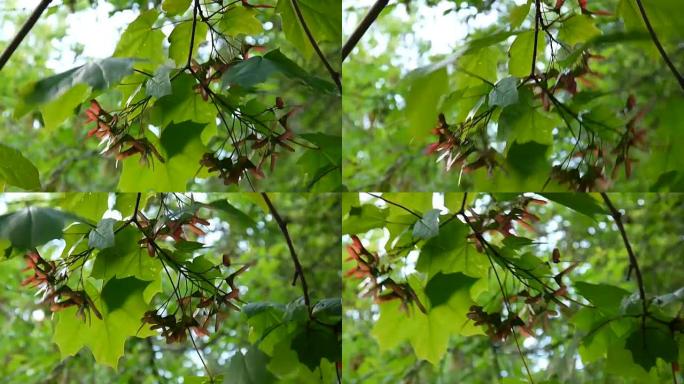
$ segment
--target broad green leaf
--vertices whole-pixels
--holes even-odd
[[[668,294],[658,296],[653,299],[653,303],[658,306],[663,307],[667,306],[673,303],[676,303],[684,301],[684,288],[680,288],[680,289]]]
[[[181,66],[186,64],[190,50],[190,43],[192,38],[193,28],[193,23],[188,21],[177,24],[171,33],[168,39],[169,45],[169,57],[174,60],[177,65]],[[204,22],[196,24],[194,32],[194,38],[192,50],[192,55],[194,56],[200,44],[205,41],[207,35],[208,27]]]
[[[429,239],[434,237],[439,234],[439,222],[440,210],[436,209],[431,209],[426,212],[421,219],[416,222],[413,228],[413,237],[417,239]]]
[[[96,290],[89,282],[87,292],[102,315],[103,321],[92,315],[84,322],[76,316],[77,308],[71,307],[54,314],[56,319],[53,340],[59,347],[62,357],[74,355],[84,347],[88,347],[98,363],[117,368],[119,358],[124,355],[124,347],[127,339],[132,336],[143,337],[151,336],[157,334],[146,327],[141,327],[141,319],[149,307],[144,297],[145,289],[151,284],[130,277],[123,279],[112,279],[103,286],[101,293]]]
[[[488,104],[491,106],[496,106],[505,107],[517,103],[518,101],[517,79],[513,77],[509,77],[503,79],[496,83],[495,87],[492,90],[489,95]]]
[[[146,95],[158,98],[168,95],[172,94],[172,88],[170,80],[170,73],[172,68],[165,66],[160,66],[155,72],[154,77],[150,78],[146,84]]]
[[[91,62],[64,72],[41,80],[32,84],[21,92],[26,106],[35,106],[44,104],[56,99],[63,95],[74,87],[80,84],[87,84],[95,91],[105,90],[118,84],[123,77],[132,73],[135,59],[125,58],[117,58],[113,57],[97,61]]]
[[[263,83],[275,73],[280,73],[288,78],[297,80],[315,89],[326,92],[331,93],[335,92],[335,86],[331,83],[318,77],[308,73],[298,65],[280,52],[281,51],[277,49],[267,53],[263,56],[255,56],[231,66],[225,73],[222,78],[222,83],[224,87],[231,85],[238,85],[247,88]]]
[[[324,41],[332,43],[339,47],[341,39],[342,11],[341,2],[338,0],[297,0],[305,21],[316,41],[320,42]],[[276,8],[276,12],[280,14],[282,21],[283,30],[287,39],[297,48],[303,53],[308,56],[313,56],[314,52],[313,48],[301,25],[292,5],[292,0],[278,0]]]
[[[436,124],[438,118],[440,99],[447,92],[449,87],[447,73],[445,69],[440,69],[436,71],[421,75],[417,73],[412,77],[410,88],[406,96],[406,115],[408,128],[403,137],[406,142],[416,139],[423,140],[429,136],[431,130]]]
[[[90,231],[88,245],[93,248],[99,249],[103,249],[108,248],[114,246],[114,225],[118,220],[107,218],[102,220],[98,223],[97,227]]]
[[[305,134],[300,134],[299,136],[317,146],[319,151],[333,164],[339,166],[341,165],[342,149],[342,136],[336,136],[320,133],[307,133]]]
[[[576,282],[575,287],[578,293],[594,305],[599,310],[607,314],[613,315],[619,313],[622,300],[629,295],[629,292],[621,288],[615,286],[604,284],[594,284],[583,282]]]
[[[41,186],[39,178],[39,172],[30,160],[23,156],[21,152],[13,148],[0,143],[0,184],[4,184],[13,186],[27,190],[40,190]]]
[[[430,306],[433,309],[439,306],[447,304],[450,300],[452,296],[460,290],[468,290],[478,279],[459,273],[445,274],[439,272],[427,282],[425,289],[425,295],[429,298]]]
[[[529,77],[532,64],[532,60],[534,49],[534,45],[535,35],[534,31],[528,31],[519,34],[511,45],[509,52],[509,73],[514,76],[519,77]],[[546,45],[545,34],[542,32],[538,34],[537,43],[537,60],[541,60]]]
[[[498,137],[502,140],[515,141],[519,143],[524,143],[532,141],[543,144],[553,145],[553,129],[556,125],[557,119],[553,116],[549,115],[542,111],[540,106],[535,106],[535,100],[530,90],[526,90],[520,92],[519,101],[504,108],[500,115],[498,127]]]
[[[190,6],[193,0],[164,0],[162,3],[162,10],[169,16],[173,16],[181,14],[185,12]]]
[[[439,235],[427,241],[423,247],[416,265],[416,269],[427,274],[429,278],[440,272],[447,274],[450,273],[460,272],[473,277],[480,277],[485,276],[489,266],[485,255],[478,253],[475,249],[467,240],[467,236],[470,232],[470,228],[465,224],[457,220],[453,220],[439,229]]]
[[[228,364],[228,369],[224,376],[224,384],[267,384],[276,382],[276,378],[271,374],[267,367],[270,358],[254,346],[250,346],[245,355],[240,350],[231,358]]]
[[[187,184],[200,170],[199,162],[206,150],[200,139],[200,135],[205,125],[188,121],[178,124],[172,124],[165,128],[161,134],[159,150],[165,158],[165,164],[157,161],[149,165],[141,165],[136,157],[127,158],[123,162],[123,169],[118,186],[119,191],[125,192],[142,191],[185,191]]]
[[[192,76],[183,73],[172,82],[172,93],[157,100],[152,111],[153,118],[162,129],[172,122],[178,124],[187,121],[192,121],[196,123],[215,123],[215,119],[217,114],[216,108],[209,102],[203,100],[201,96],[194,91],[193,87],[197,84]]]
[[[152,29],[159,15],[159,11],[154,10],[143,11],[126,29],[121,36],[113,55],[115,57],[135,57],[141,59],[146,59],[139,66],[151,70],[155,69],[157,64],[164,62],[165,58],[163,45],[164,35],[161,29]]]
[[[532,1],[533,0],[529,0],[524,4],[512,7],[509,15],[510,29],[516,29],[522,24],[526,17],[529,13]]]
[[[542,196],[550,200],[565,206],[577,212],[585,215],[595,220],[599,217],[607,215],[608,213],[599,203],[599,201],[594,197],[595,195],[587,193],[541,193]]]
[[[159,260],[149,255],[138,243],[141,238],[140,232],[136,228],[129,226],[116,234],[114,241],[114,245],[99,252],[94,262],[91,274],[94,278],[101,279],[107,281],[113,278],[123,279],[129,277],[134,277],[139,280],[150,281],[158,278],[161,267]]]
[[[333,324],[342,321],[342,304],[340,298],[326,298],[314,304],[312,311],[312,315],[317,319],[327,324]]]
[[[108,204],[109,194],[105,192],[71,192],[65,194],[60,204],[61,207],[68,211],[74,212],[78,212],[79,216],[89,220],[93,223],[97,223],[101,220],[103,215],[108,209]]]
[[[257,13],[255,10],[242,6],[238,6],[227,9],[224,13],[219,23],[223,33],[233,36],[246,35],[254,36],[263,32],[263,27],[261,23],[256,17]]]
[[[240,230],[244,231],[248,228],[255,228],[257,227],[256,223],[253,218],[252,218],[239,209],[232,205],[226,200],[222,199],[223,200],[217,200],[208,204],[213,208],[218,209],[222,211],[227,214],[231,227],[234,226]]]
[[[341,345],[338,341],[338,338],[334,331],[328,327],[313,322],[305,325],[300,326],[298,332],[292,337],[291,348],[296,351],[300,361],[304,364],[312,371],[316,370],[318,366],[322,364],[322,360],[325,359],[333,363],[341,360]]]
[[[57,98],[48,103],[41,106],[40,109],[42,115],[45,128],[49,130],[59,127],[66,119],[75,114],[75,109],[85,100],[89,93],[89,86],[86,84],[78,84],[73,87]]]
[[[633,332],[627,339],[625,347],[631,352],[634,362],[643,367],[646,371],[650,371],[656,364],[657,357],[669,363],[677,361],[678,353],[678,346],[670,331],[666,328],[660,327],[647,326],[645,330],[640,327]]]
[[[24,250],[33,248],[46,243],[51,240],[61,238],[63,229],[67,223],[76,220],[75,216],[67,213],[50,208],[38,207],[28,207],[18,211],[0,216],[0,238],[9,239],[13,247],[19,250]]]
[[[351,207],[348,218],[342,222],[343,234],[358,234],[366,232],[371,229],[384,226],[389,212],[389,210],[380,208],[376,206],[368,204],[363,204],[365,205]]]
[[[594,19],[586,15],[575,15],[562,22],[559,30],[558,39],[571,45],[572,46],[579,44],[585,43],[597,36],[601,34],[601,30],[595,25]]]
[[[525,143],[514,142],[509,145],[506,158],[507,163],[510,168],[517,173],[517,177],[519,177],[526,181],[526,185],[536,185],[540,190],[548,175],[550,165],[547,159],[549,151],[549,146],[534,141],[530,141]],[[520,188],[516,190],[529,190],[534,188],[530,187],[528,188]],[[510,175],[506,177],[510,180]]]

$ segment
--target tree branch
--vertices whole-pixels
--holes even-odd
[[[645,319],[648,314],[648,311],[646,297],[642,276],[635,253],[633,251],[625,230],[622,220],[622,215],[614,206],[607,193],[602,192],[601,195],[610,212],[610,213],[618,228],[622,238],[630,260],[630,265],[634,270],[636,275],[640,298],[642,305],[643,312],[642,315],[642,326],[645,326]]]
[[[293,280],[293,285],[296,284],[297,278],[299,277],[301,283],[305,305],[307,306],[309,316],[311,316],[311,309],[308,288],[303,269],[296,252],[285,221],[282,218],[272,203],[267,194],[262,192],[261,194],[263,199],[269,208],[271,214],[278,225],[286,241],[295,269],[295,274]]]
[[[539,24],[541,17],[541,0],[535,0],[535,23],[534,34],[533,53],[530,74],[530,78],[535,78],[536,61],[537,57],[538,45]]]
[[[29,18],[18,32],[0,57],[0,71],[2,69],[18,47],[26,36],[28,34],[52,0],[42,0],[40,4],[38,5]]]
[[[391,205],[393,205],[406,211],[414,216],[418,217],[419,220],[422,219],[422,216],[410,209],[400,204],[391,201],[379,195],[374,194],[369,192],[367,194],[373,197],[381,200]]]
[[[318,45],[307,24],[300,9],[299,5],[298,0],[290,0],[296,15],[309,41],[317,54],[329,73],[331,77],[335,83],[339,91],[342,92],[342,85],[340,75],[337,71],[335,71],[328,61]]]
[[[343,46],[342,51],[342,63],[355,47],[363,36],[388,4],[390,0],[377,0],[375,4],[370,9],[364,18],[350,36],[347,41]]]
[[[192,59],[192,55],[195,37],[196,26],[197,22],[197,15],[200,7],[199,0],[195,0],[194,2],[193,15],[193,19],[189,50],[188,54],[188,58],[186,64],[186,68],[190,68]]]
[[[678,81],[681,88],[684,90],[684,77],[678,71],[669,57],[665,51],[658,38],[648,18],[644,7],[641,0],[635,0],[638,6],[643,20],[648,31],[654,43],[660,54],[675,77]]]

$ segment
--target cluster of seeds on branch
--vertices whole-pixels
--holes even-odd
[[[513,331],[513,327],[517,327],[524,334],[529,336],[533,333],[526,327],[525,322],[516,314],[509,315],[504,321],[503,316],[500,312],[489,313],[485,312],[481,306],[473,305],[467,314],[469,319],[474,321],[476,326],[482,325],[486,325],[486,334],[494,341],[505,341],[507,337],[511,335]]]
[[[153,156],[163,163],[164,159],[153,144],[146,138],[135,138],[127,133],[127,127],[125,123],[121,124],[122,120],[119,115],[106,112],[97,101],[93,99],[90,106],[86,111],[87,119],[85,123],[95,122],[98,125],[87,133],[88,137],[94,136],[100,139],[100,144],[105,146],[102,152],[114,156],[117,160],[121,160],[137,154],[141,156],[140,161],[144,164],[149,164],[149,160]]]
[[[506,209],[492,209],[483,214],[479,214],[473,210],[469,210],[468,220],[476,229],[478,233],[498,233],[505,237],[509,237],[516,236],[514,229],[513,224],[517,223],[528,230],[534,232],[535,230],[531,223],[539,222],[539,217],[529,212],[530,205],[545,205],[546,201],[533,198],[531,197],[523,196]],[[484,251],[484,246],[474,232],[467,236],[475,245],[479,252]]]
[[[478,148],[474,140],[465,136],[467,128],[473,125],[473,122],[451,126],[447,123],[444,114],[439,114],[437,125],[433,128],[432,133],[438,137],[438,141],[427,146],[424,152],[428,155],[437,154],[438,156],[437,162],[444,161],[445,165],[446,171],[456,168],[460,169],[463,173],[469,173],[481,168],[485,168],[490,175],[496,167],[500,165],[499,154],[494,149],[489,147],[483,148]]]
[[[209,226],[210,224],[207,220],[198,216],[196,211],[191,212],[185,212],[181,214],[176,218],[171,218],[160,220],[150,220],[141,213],[138,213],[138,221],[146,235],[144,239],[140,240],[140,245],[146,248],[150,257],[155,257],[157,250],[155,246],[157,240],[163,240],[169,238],[173,239],[176,243],[187,241],[185,229],[197,236],[203,236],[207,233],[197,225]]]
[[[625,111],[630,117],[625,127],[626,129],[619,142],[611,152],[617,156],[612,174],[613,179],[614,178],[620,166],[624,164],[626,178],[631,177],[633,164],[636,160],[630,157],[630,149],[645,149],[646,145],[646,129],[640,128],[639,125],[646,114],[646,109],[641,109],[637,110],[635,95],[629,95],[626,105]]]
[[[380,303],[392,300],[401,300],[403,310],[408,310],[408,304],[415,303],[424,314],[426,310],[411,287],[408,283],[397,283],[389,276],[391,268],[381,265],[380,258],[377,254],[373,254],[365,248],[358,237],[355,234],[352,238],[352,244],[347,247],[349,256],[346,261],[354,261],[358,264],[353,268],[346,272],[346,276],[364,280],[365,290],[362,296],[372,296],[376,302]]]
[[[51,312],[56,312],[74,306],[79,307],[76,314],[81,320],[86,320],[86,314],[91,312],[101,320],[102,316],[86,292],[81,290],[74,290],[66,285],[67,275],[59,272],[55,262],[44,260],[36,250],[31,250],[25,256],[27,267],[22,271],[32,271],[33,275],[25,279],[21,284],[25,286],[37,287],[43,295],[43,302],[49,304]]]

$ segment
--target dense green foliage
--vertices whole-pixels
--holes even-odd
[[[683,190],[681,171],[683,165],[681,131],[684,126],[681,106],[684,89],[663,60],[645,26],[635,0],[428,1],[416,0],[390,4],[344,63],[344,182],[350,190],[419,191],[452,190],[491,191],[616,191]],[[684,72],[681,31],[684,27],[684,8],[678,0],[642,1],[659,42],[680,73]],[[367,8],[352,0],[345,2],[345,35],[351,32]],[[441,26],[458,26],[457,30],[439,31],[429,25],[438,19]],[[449,43],[450,53],[445,52],[444,44]]]
[[[358,234],[358,241],[344,241],[348,244],[344,296],[345,322],[353,322],[355,327],[346,327],[343,340],[344,374],[349,383],[428,382],[455,383],[467,382],[540,383],[669,383],[682,380],[678,365],[684,362],[681,309],[684,275],[681,271],[684,196],[676,194],[608,194],[607,200],[622,213],[616,221],[603,196],[572,194],[474,194],[388,193],[376,198],[365,194],[346,194],[344,202],[343,234]],[[622,225],[637,262],[630,262],[630,254],[617,226]],[[433,233],[424,237],[421,231],[437,208],[437,220],[429,220]]]
[[[2,380],[14,383],[75,382],[122,382],[155,383],[179,382],[272,383],[338,383],[337,363],[341,362],[341,290],[339,258],[340,198],[336,195],[306,195],[274,194],[268,197],[287,225],[287,233],[302,264],[303,273],[292,286],[295,270],[284,232],[280,229],[263,197],[257,194],[155,195],[90,193],[61,195],[3,195],[1,201],[8,212],[0,217],[0,242],[4,251],[0,300]],[[304,297],[300,281],[305,277],[308,284]]]
[[[335,85],[341,33],[341,9],[339,0],[297,0],[303,19],[334,73],[329,72],[314,51],[290,0],[250,2],[244,1],[78,1],[51,6],[0,73],[0,123],[3,127],[0,137],[0,186],[27,190],[146,191],[229,190],[308,191],[337,191],[341,184],[340,89]],[[83,46],[65,47],[66,20],[79,20],[91,9],[112,8],[112,17],[133,12],[137,17],[124,28],[110,58],[97,59],[78,57]],[[26,17],[17,0],[4,3],[0,15],[4,25],[19,27]],[[56,74],[46,68],[47,63],[63,57],[62,64],[71,53],[83,64]],[[4,170],[21,156],[25,173],[18,179]]]

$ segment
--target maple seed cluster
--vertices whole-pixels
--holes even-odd
[[[164,159],[154,146],[148,139],[144,137],[137,139],[125,132],[125,129],[118,127],[119,120],[119,116],[115,114],[111,114],[102,109],[97,100],[93,99],[90,106],[86,111],[87,119],[85,123],[95,122],[97,126],[89,131],[87,135],[89,138],[94,136],[100,139],[105,148],[102,153],[113,154],[117,160],[121,160],[137,154],[141,156],[140,162],[146,165],[149,164],[149,158],[153,156],[163,163]]]
[[[190,214],[185,214],[176,219],[171,219],[163,221],[150,220],[138,211],[138,221],[146,235],[144,239],[140,240],[139,244],[146,248],[150,257],[154,257],[156,253],[155,241],[161,239],[171,238],[177,243],[187,241],[184,230],[187,229],[197,236],[204,236],[206,233],[198,225],[207,226],[211,224],[205,219],[198,217],[196,213]]]
[[[32,271],[33,275],[25,279],[21,284],[24,286],[39,287],[39,292],[43,292],[43,303],[50,303],[50,311],[56,312],[72,306],[77,306],[78,310],[76,314],[81,320],[85,320],[85,316],[86,312],[92,311],[98,319],[102,319],[101,315],[90,298],[85,291],[76,291],[67,286],[65,282],[66,276],[59,277],[56,265],[53,261],[45,261],[36,250],[31,250],[25,256],[27,266],[23,271]]]
[[[467,314],[468,319],[473,320],[475,326],[486,325],[486,334],[494,341],[504,341],[513,331],[513,327],[518,327],[522,330],[524,334],[530,335],[533,333],[528,329],[526,329],[524,321],[517,315],[513,315],[502,321],[502,315],[500,312],[490,313],[485,312],[481,306],[474,305],[469,308],[469,312]]]
[[[459,168],[464,173],[469,173],[481,168],[486,168],[490,176],[496,166],[499,166],[498,153],[492,148],[479,149],[470,138],[464,138],[466,129],[466,125],[462,124],[452,127],[447,123],[444,114],[439,113],[438,122],[432,133],[438,137],[438,141],[427,146],[425,150],[425,154],[430,155],[435,154],[439,154],[437,162],[444,160],[446,172],[454,168]],[[468,163],[469,158],[474,159]]]
[[[392,269],[380,265],[380,260],[379,256],[368,251],[363,245],[357,236],[353,234],[352,239],[353,243],[346,248],[349,254],[347,261],[357,261],[357,266],[346,272],[346,276],[366,280],[366,292],[361,295],[372,296],[377,303],[395,300],[401,300],[403,310],[408,310],[408,304],[415,303],[422,312],[426,314],[426,310],[408,283],[397,283],[388,275]]]

